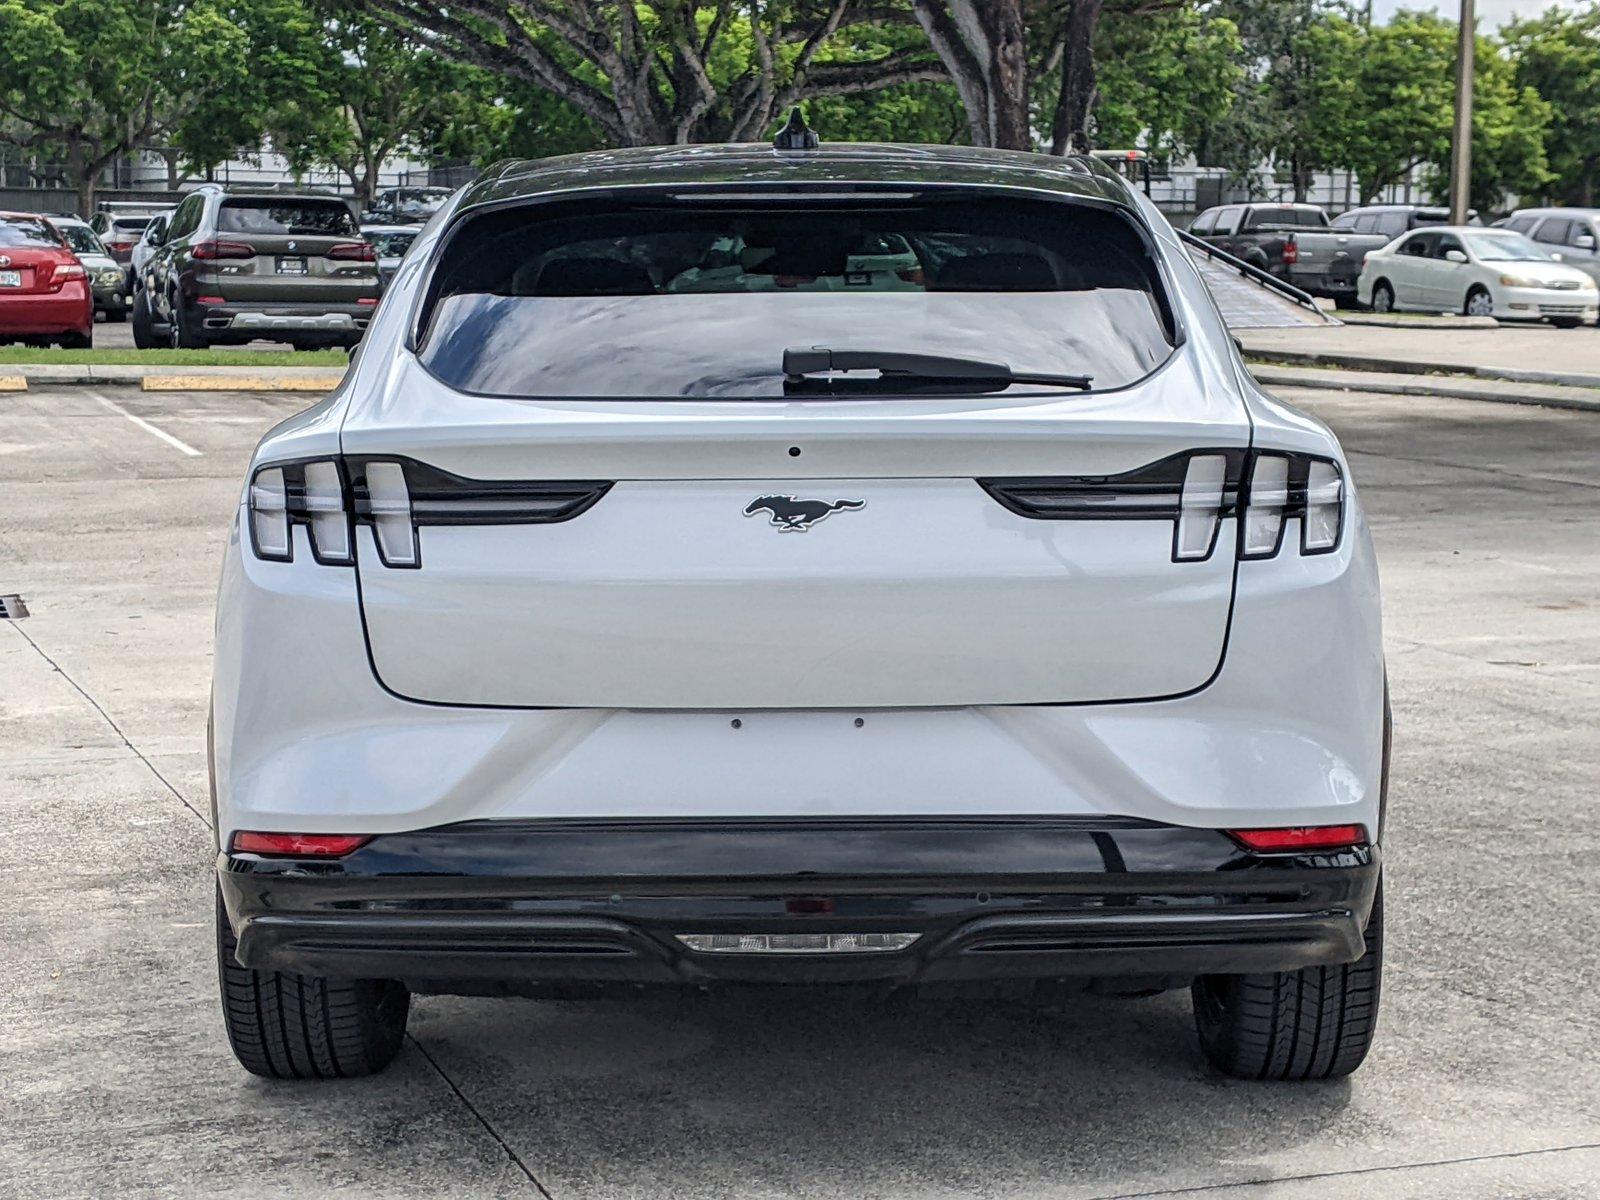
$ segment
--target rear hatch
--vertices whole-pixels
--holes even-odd
[[[289,197],[230,197],[222,201],[218,211],[216,236],[223,259],[214,266],[216,291],[232,304],[272,303],[302,305],[355,304],[378,293],[375,256],[362,236],[347,204],[335,198]]]
[[[562,229],[503,226],[454,249],[455,274],[436,281],[418,359],[407,356],[389,378],[382,412],[353,411],[342,433],[360,507],[410,521],[364,524],[357,537],[361,600],[374,671],[398,695],[442,704],[712,709],[928,706],[1099,701],[1172,695],[1203,686],[1222,661],[1232,600],[1233,542],[1215,496],[1199,550],[1176,562],[1180,498],[1194,450],[1216,469],[1218,494],[1250,435],[1243,407],[1174,342],[1165,296],[1135,228],[1116,215],[1064,205],[969,204],[826,217],[704,214],[687,224],[650,212],[641,224],[589,214]],[[1093,373],[1093,391],[1052,383],[856,372],[785,378],[784,349],[844,344],[1010,362],[1017,373]],[[890,238],[895,262],[852,263],[862,233]]]

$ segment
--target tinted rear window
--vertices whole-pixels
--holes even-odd
[[[0,220],[0,246],[60,249],[60,243],[51,226],[41,219],[22,217],[11,217]]]
[[[454,233],[443,250],[422,319],[421,359],[442,381],[465,391],[508,396],[621,397],[761,397],[787,394],[781,359],[787,347],[815,347],[935,354],[1006,361],[1018,373],[1090,374],[1096,389],[1120,387],[1145,376],[1168,357],[1173,342],[1157,272],[1134,228],[1114,214],[1080,205],[971,199],[957,203],[911,204],[881,209],[780,209],[727,211],[672,205],[597,213],[524,209],[474,218]],[[837,391],[875,382],[853,374]]]
[[[271,236],[354,236],[357,232],[356,224],[349,208],[342,202],[331,199],[234,198],[222,201],[216,224],[219,232]]]
[[[125,233],[138,233],[143,231],[154,218],[149,216],[115,218],[110,225],[115,231]]]
[[[1324,214],[1320,210],[1283,207],[1257,207],[1250,216],[1250,228],[1303,227],[1325,227],[1327,222]]]

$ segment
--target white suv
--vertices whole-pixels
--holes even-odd
[[[743,146],[652,149],[499,166],[451,201],[406,256],[342,387],[264,437],[249,468],[219,592],[211,739],[218,846],[218,944],[228,1036],[247,1069],[273,1077],[350,1076],[380,1069],[399,1051],[412,993],[574,995],[660,984],[1066,981],[1129,993],[1192,985],[1201,1046],[1220,1070],[1256,1079],[1329,1078],[1358,1066],[1374,1032],[1382,949],[1379,853],[1388,731],[1374,554],[1344,455],[1325,426],[1257,390],[1176,235],[1147,201],[1094,161],[932,147],[854,145],[796,150]],[[908,249],[879,270],[858,261],[884,244]]]

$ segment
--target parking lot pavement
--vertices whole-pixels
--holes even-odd
[[[1213,1197],[1600,1197],[1600,904],[1594,884],[1600,768],[1600,417],[1532,408],[1348,394],[1295,394],[1344,437],[1373,522],[1383,570],[1396,733],[1387,851],[1390,957],[1379,1039],[1369,1064],[1349,1082],[1261,1086],[1212,1077],[1199,1062],[1183,994],[1137,1001],[1085,998],[1047,1007],[756,992],[585,1004],[425,998],[415,1004],[410,1044],[382,1077],[330,1084],[272,1084],[244,1074],[224,1046],[214,976],[204,729],[214,580],[243,466],[259,432],[303,402],[283,395],[38,391],[0,401],[0,593],[22,592],[33,615],[0,629],[0,1196],[255,1195],[641,1197],[1150,1197],[1193,1188]]]

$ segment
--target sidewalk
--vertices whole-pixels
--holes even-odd
[[[1414,324],[1389,327],[1363,324],[1289,329],[1240,330],[1238,334],[1251,361],[1345,368],[1398,374],[1445,372],[1518,383],[1600,388],[1600,330],[1589,326],[1564,331],[1553,327],[1501,325],[1497,328],[1435,328]]]
[[[1269,388],[1291,387],[1380,393],[1388,395],[1447,398],[1548,407],[1600,413],[1600,390],[1589,387],[1570,387],[1455,376],[1313,368],[1250,363],[1250,370],[1256,381]]]

